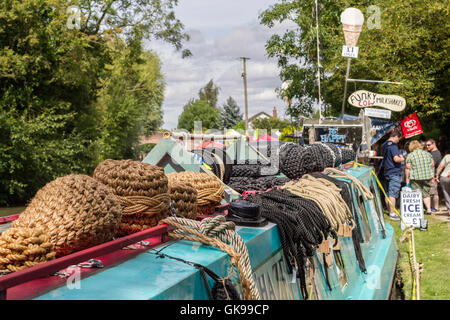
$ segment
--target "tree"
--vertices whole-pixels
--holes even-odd
[[[179,0],[141,0],[137,1],[129,0],[78,0],[76,4],[81,12],[82,18],[80,22],[81,31],[89,35],[111,37],[123,35],[126,38],[134,37],[137,32],[141,33],[144,39],[160,39],[173,45],[177,50],[181,50],[183,46],[183,41],[189,41],[189,35],[184,32],[184,26],[179,19],[177,19],[173,10]],[[186,49],[182,51],[182,56],[185,57],[192,55],[190,51]]]
[[[129,44],[117,51],[110,67],[111,73],[102,83],[97,102],[99,108],[102,112],[102,129],[99,143],[100,147],[100,161],[110,158],[116,159],[129,158],[137,158],[136,148],[139,142],[139,137],[143,134],[149,134],[158,129],[162,122],[161,106],[163,99],[164,84],[162,78],[159,59],[154,53],[147,51],[142,51],[140,38],[131,38]]]
[[[216,109],[217,106],[218,96],[220,88],[218,87],[214,84],[212,78],[199,92],[199,99],[202,100],[206,101],[209,105]]]
[[[183,31],[183,25],[175,17],[172,10],[177,0],[143,0],[139,1],[115,0],[80,0],[76,1],[50,0],[1,0],[0,6],[0,205],[26,202],[45,184],[56,177],[72,173],[91,174],[100,160],[109,155],[119,158],[131,157],[137,137],[137,132],[150,132],[161,124],[161,107],[164,86],[158,60],[154,54],[142,52],[142,39],[160,38],[180,49],[187,38]],[[69,5],[74,5],[81,9],[80,17],[69,9]]]
[[[261,129],[266,130],[269,135],[272,133],[272,130],[278,130],[282,131],[285,128],[290,126],[291,125],[289,121],[271,117],[268,118],[256,119],[252,121],[252,127],[255,129]]]
[[[227,100],[226,102],[220,110],[220,114],[221,128],[223,129],[227,129],[232,128],[239,122],[243,120],[243,117],[240,111],[240,109],[235,100],[230,96]]]
[[[183,111],[178,120],[178,129],[185,129],[191,132],[194,130],[194,121],[202,121],[202,129],[205,130],[216,128],[219,121],[219,112],[208,104],[206,101],[200,100],[196,100],[192,99],[189,103],[184,106]]]
[[[398,94],[406,98],[407,108],[401,113],[395,114],[399,120],[415,110],[428,127],[435,126],[445,127],[443,123],[448,123],[450,116],[448,83],[449,75],[448,28],[446,28],[449,9],[443,2],[430,0],[394,0],[372,1],[380,10],[380,27],[376,26],[376,10],[372,11],[367,6],[367,0],[352,1],[351,6],[358,8],[365,14],[365,22],[358,42],[359,54],[358,59],[352,59],[351,78],[404,82],[403,86],[367,83],[354,85],[350,84],[350,92],[355,89],[364,89],[383,94]],[[306,100],[310,104],[317,100],[317,72],[316,31],[314,17],[315,1],[291,0],[275,4],[260,15],[261,23],[271,28],[278,22],[289,21],[296,23],[296,27],[289,30],[282,35],[273,35],[266,45],[268,56],[277,58],[281,70],[280,75],[283,80],[293,79],[293,83],[288,93],[299,101]],[[341,57],[341,49],[345,41],[339,15],[350,4],[346,0],[324,0],[319,2],[320,24],[319,28],[322,84],[322,100],[330,106],[333,116],[340,113],[343,96],[343,88],[347,59]],[[361,110],[347,105],[346,112],[356,114]],[[299,108],[298,104],[292,107]]]

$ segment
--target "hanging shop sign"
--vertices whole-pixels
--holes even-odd
[[[401,216],[407,227],[411,227],[418,228],[420,227],[420,221],[424,218],[422,200],[422,194],[420,190],[414,190],[412,191],[401,191],[400,196]],[[404,227],[403,222],[401,222],[402,228]]]
[[[391,117],[391,110],[380,109],[370,108],[365,108],[364,111],[365,116],[379,118],[390,119]]]
[[[349,95],[348,102],[353,106],[361,108],[377,106],[397,112],[403,111],[406,106],[406,100],[402,97],[394,95],[384,95],[364,90],[359,90]]]
[[[419,134],[423,133],[419,120],[415,112],[414,112],[401,121],[401,126],[403,134],[405,138],[409,138]]]
[[[344,57],[353,58],[357,58],[358,56],[358,54],[359,48],[355,46],[348,46],[344,45],[342,51],[342,56]]]
[[[345,141],[346,135],[338,134],[338,129],[336,128],[329,128],[327,134],[320,135],[321,141],[321,142],[334,143],[345,143]]]

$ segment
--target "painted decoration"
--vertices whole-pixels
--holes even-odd
[[[419,120],[415,112],[414,112],[401,121],[401,126],[403,134],[405,138],[409,138],[420,134],[423,133]]]
[[[402,97],[394,95],[384,95],[364,90],[359,90],[349,95],[348,102],[353,106],[361,108],[377,106],[397,112],[403,111],[406,106],[406,100]]]
[[[328,134],[320,135],[321,141],[321,142],[338,143],[345,143],[345,141],[346,135],[338,134],[338,129],[336,128],[329,128],[328,130]]]

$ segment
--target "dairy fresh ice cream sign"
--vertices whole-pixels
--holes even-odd
[[[359,90],[349,95],[348,102],[353,106],[361,108],[377,106],[397,112],[403,111],[406,106],[406,100],[402,97],[395,95],[386,95],[375,93],[369,91],[363,90]]]

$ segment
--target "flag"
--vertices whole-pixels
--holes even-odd
[[[414,112],[401,121],[401,126],[403,134],[405,138],[409,138],[417,135],[423,133],[419,120],[415,112]]]

